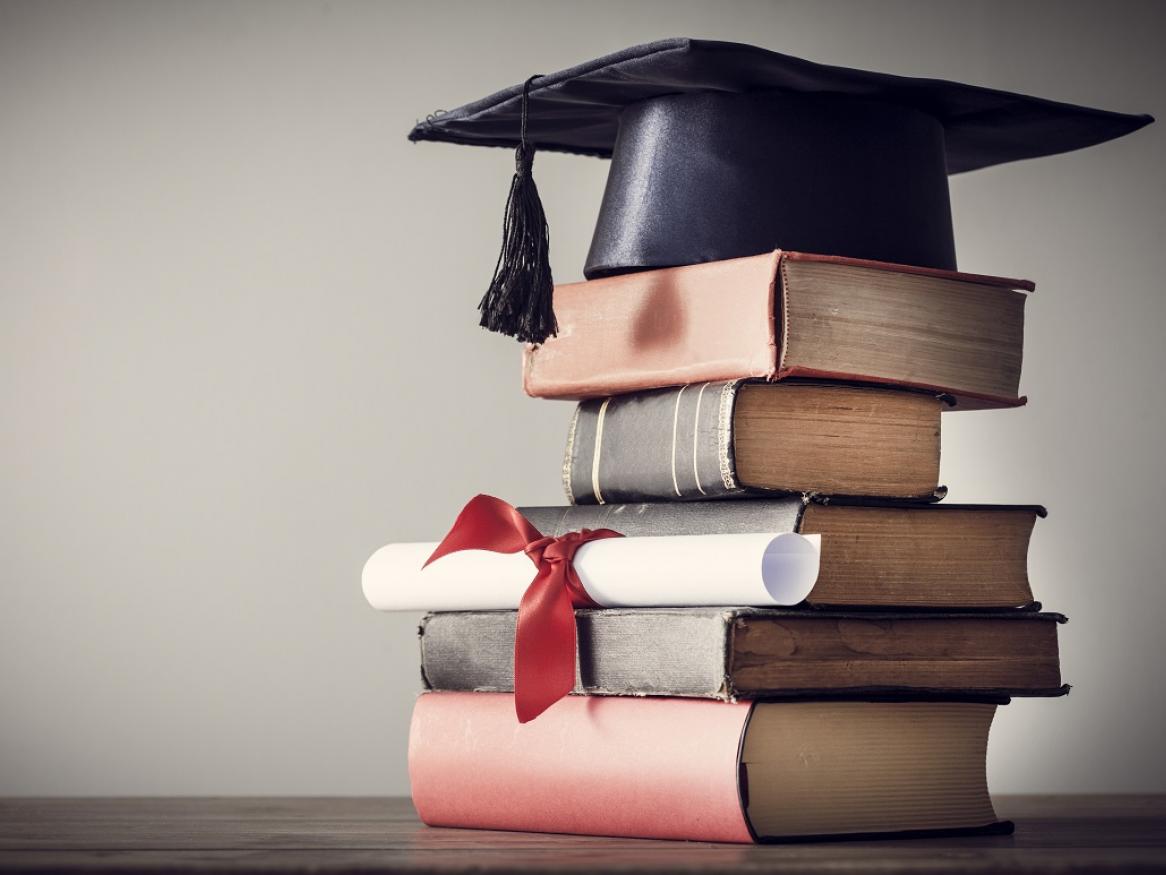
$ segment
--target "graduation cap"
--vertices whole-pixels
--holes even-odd
[[[491,284],[480,305],[482,326],[537,344],[556,333],[546,220],[530,170],[536,149],[613,159],[584,274],[587,278],[751,255],[778,248],[947,269],[956,268],[947,176],[1007,162],[1076,150],[1119,137],[1153,122],[1152,116],[1121,114],[948,81],[904,77],[818,64],[747,45],[691,39],[670,39],[637,46],[552,74],[535,76],[518,85],[416,124],[408,139],[516,148],[516,169],[504,218],[503,245]]]

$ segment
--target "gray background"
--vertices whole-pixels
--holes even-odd
[[[1119,110],[1165,115],[1162,5],[1118,3],[474,3],[4,3],[0,16],[0,794],[406,793],[405,736],[417,682],[415,615],[379,615],[363,604],[358,581],[363,560],[385,541],[439,538],[464,500],[482,490],[522,503],[560,502],[559,459],[571,405],[524,398],[516,345],[478,330],[474,308],[493,267],[513,158],[508,151],[405,142],[414,120],[526,78],[635,43],[675,34],[744,41],[818,61],[966,81]],[[943,474],[954,500],[1045,502],[1052,511],[1034,539],[1030,570],[1039,599],[1074,618],[1062,631],[1064,676],[1078,686],[1067,699],[1020,701],[1003,710],[993,736],[989,772],[995,791],[1164,791],[1163,568],[1163,267],[1166,176],[1162,125],[1088,151],[992,169],[952,180],[961,267],[1038,281],[1030,306],[1022,410],[945,417]],[[552,228],[555,277],[579,279],[607,163],[546,154],[535,167]]]

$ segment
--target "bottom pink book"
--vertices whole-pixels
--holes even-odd
[[[791,701],[756,703],[669,698],[567,697],[528,724],[518,724],[511,694],[446,692],[421,694],[415,705],[409,742],[409,769],[414,804],[423,823],[434,826],[731,842],[856,835],[1011,830],[1011,824],[998,822],[988,794],[985,767],[986,745],[996,703],[984,701]]]

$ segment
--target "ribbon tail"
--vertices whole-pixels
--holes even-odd
[[[574,689],[576,668],[576,631],[574,609],[563,578],[567,566],[556,564],[548,568],[541,569],[521,600],[517,618],[514,659],[514,683],[516,715],[521,724],[531,721]]]

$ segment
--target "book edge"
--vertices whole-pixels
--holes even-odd
[[[1011,289],[1019,292],[1034,293],[1037,286],[1030,280],[936,268],[835,255],[830,255],[792,251],[784,251],[784,257],[793,260],[846,265],[890,272],[929,277]]]

